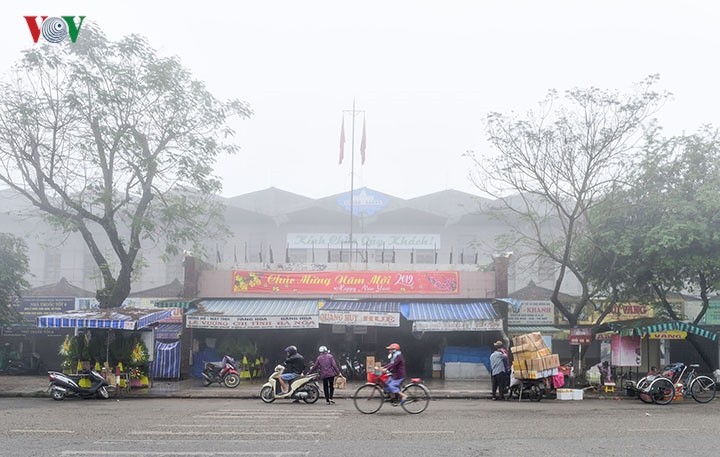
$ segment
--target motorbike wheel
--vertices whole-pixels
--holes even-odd
[[[304,391],[308,393],[307,397],[303,398],[303,401],[307,404],[312,404],[318,401],[320,394],[319,390],[316,386],[311,384],[312,385],[305,386]]]
[[[227,375],[226,375],[223,381],[224,385],[229,388],[234,388],[238,386],[240,382],[240,378],[237,374],[231,373]]]
[[[266,386],[261,389],[260,396],[261,400],[265,403],[270,403],[274,402],[275,398],[274,391],[273,393],[273,388],[270,386]]]
[[[97,396],[101,399],[108,399],[110,396],[108,391],[106,387],[104,386],[103,386],[99,388],[97,392]]]
[[[203,386],[206,387],[210,386],[213,383],[209,379],[203,376],[201,379],[202,383]]]
[[[50,395],[52,399],[58,401],[63,400],[65,396],[65,392],[61,390],[55,388],[51,388]]]
[[[542,398],[545,390],[536,384],[532,384],[532,386],[528,389],[528,396],[529,400],[533,402],[537,402],[541,401]]]

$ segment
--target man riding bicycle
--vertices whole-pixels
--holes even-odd
[[[400,345],[396,343],[393,343],[386,347],[389,352],[389,356],[390,362],[382,367],[391,373],[391,378],[386,382],[386,387],[389,392],[400,399],[400,404],[404,403],[407,397],[404,393],[400,392],[400,385],[406,376],[405,363],[404,359],[400,350]]]

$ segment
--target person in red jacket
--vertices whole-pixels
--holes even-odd
[[[406,376],[405,362],[400,349],[400,345],[394,342],[385,348],[389,351],[389,356],[390,362],[382,367],[391,373],[391,377],[386,384],[387,390],[400,399],[401,404],[405,402],[407,395],[400,391],[400,385]]]
[[[335,376],[339,375],[340,371],[333,356],[330,353],[326,346],[319,346],[319,354],[314,363],[310,373],[318,372],[323,382],[323,388],[326,401],[327,404],[334,404],[334,384]]]

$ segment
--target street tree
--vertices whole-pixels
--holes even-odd
[[[700,324],[709,306],[711,296],[720,290],[720,236],[717,229],[720,225],[720,134],[713,127],[704,127],[697,134],[666,139],[658,137],[647,143],[636,175],[628,186],[607,197],[613,204],[597,206],[591,213],[593,236],[605,255],[588,274],[591,280],[602,281],[611,269],[621,273],[614,277],[613,284],[626,295],[654,304],[659,314],[673,320],[685,320],[669,298],[670,293],[696,293],[700,298],[702,305],[698,313],[692,317],[694,325]],[[690,340],[709,366],[717,365],[693,335]]]
[[[507,229],[501,249],[522,253],[555,264],[557,273],[551,299],[556,308],[573,327],[604,285],[589,282],[586,271],[586,262],[579,263],[579,255],[586,256],[588,252],[578,252],[580,241],[590,235],[588,213],[626,179],[639,143],[643,140],[644,127],[650,123],[654,114],[662,105],[668,94],[655,91],[658,76],[651,76],[638,84],[628,93],[591,88],[578,88],[565,92],[564,97],[552,90],[538,108],[524,116],[514,114],[490,113],[487,118],[488,139],[494,150],[484,154],[468,153],[476,165],[470,177],[480,191],[495,201],[483,210],[503,222]],[[561,301],[561,289],[572,276],[580,285],[582,293],[576,304]]]
[[[29,285],[25,278],[29,269],[29,262],[27,254],[27,247],[24,241],[20,238],[7,233],[0,233],[0,325],[4,325],[18,321],[20,317],[13,305],[17,302],[22,293]]]
[[[207,236],[214,236],[222,225],[219,206],[214,197],[222,186],[212,171],[218,155],[236,152],[237,146],[228,141],[235,134],[230,125],[231,116],[248,117],[251,113],[245,103],[237,100],[221,101],[212,94],[203,83],[194,79],[177,57],[161,57],[143,38],[133,35],[114,41],[109,41],[99,29],[87,26],[76,43],[38,45],[25,52],[13,71],[0,85],[3,95],[0,105],[0,181],[24,197],[61,230],[80,234],[99,269],[103,287],[96,294],[102,308],[117,306],[129,295],[133,271],[143,244],[159,244],[170,254],[184,248],[202,253],[202,239]]]

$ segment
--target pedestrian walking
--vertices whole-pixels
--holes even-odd
[[[326,346],[319,346],[319,354],[314,363],[309,373],[318,372],[323,383],[323,389],[327,405],[328,404],[334,404],[334,386],[335,376],[340,375],[340,371],[333,356],[331,355]]]
[[[493,400],[504,400],[509,382],[508,357],[504,349],[504,345],[501,341],[497,341],[494,345],[494,351],[490,357],[490,361],[492,380],[492,396]]]

